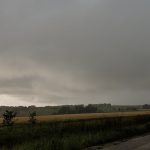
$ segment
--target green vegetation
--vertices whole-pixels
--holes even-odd
[[[49,106],[41,107],[31,106],[27,107],[21,106],[16,107],[10,106],[0,106],[0,115],[2,115],[5,110],[9,110],[17,112],[17,116],[28,116],[29,112],[36,111],[38,116],[48,115],[67,114],[73,114],[90,113],[108,112],[117,112],[122,111],[120,112],[136,111],[140,109],[146,108],[147,110],[149,105],[145,105],[145,107],[141,105],[133,106],[122,106],[116,105],[116,106],[109,104],[90,104],[86,105],[71,105],[53,106]]]
[[[29,122],[32,124],[36,124],[36,112],[34,111],[35,112],[30,112],[29,115]]]
[[[141,134],[145,133],[150,131],[150,115],[142,115],[144,116],[117,117],[107,118],[95,119],[81,120],[69,121],[59,122],[43,123],[39,123],[34,126],[30,124],[17,124],[13,126],[11,132],[6,125],[0,128],[0,149],[5,150],[78,150],[90,146],[101,144],[123,138],[126,138],[134,135]]]
[[[6,110],[3,115],[3,125],[8,126],[14,125],[13,124],[13,118],[17,117],[16,116],[16,112],[12,111]]]

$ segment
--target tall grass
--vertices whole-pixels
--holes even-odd
[[[56,122],[44,123],[40,123],[35,125],[31,125],[25,124],[19,125],[19,124],[12,127],[0,127],[0,149],[7,150],[5,149],[12,150],[77,150],[82,149],[86,147],[112,141],[118,139],[127,137],[143,133],[150,131],[150,115],[144,115],[142,116],[117,117],[108,118],[94,119],[68,121]]]

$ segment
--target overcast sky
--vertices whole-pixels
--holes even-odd
[[[48,105],[73,104],[104,103],[121,104],[139,104],[150,103],[150,0],[1,0],[0,3],[0,105],[35,105],[39,106]]]

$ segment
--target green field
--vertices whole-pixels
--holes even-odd
[[[25,123],[19,124],[15,124],[12,126],[0,126],[0,149],[5,150],[77,150],[87,148],[85,147],[101,144],[123,138],[125,138],[136,135],[145,133],[150,131],[150,114],[145,115],[126,116],[122,116],[97,118],[77,119],[60,121],[43,122],[33,125]]]

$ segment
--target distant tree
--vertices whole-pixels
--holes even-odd
[[[32,112],[30,112],[29,115],[29,121],[31,124],[35,124],[37,120],[36,119],[36,111]]]
[[[13,111],[6,110],[3,114],[3,125],[9,126],[13,125],[14,121],[13,123],[13,118],[15,118],[17,113]]]
[[[85,111],[84,105],[75,105],[75,111],[76,109],[75,113],[84,113]]]
[[[150,109],[150,105],[148,104],[144,104],[143,107],[143,109]]]
[[[68,105],[63,105],[65,106],[61,106],[58,113],[61,114],[70,114],[71,113],[70,106]]]
[[[85,112],[88,113],[93,113],[97,112],[97,107],[93,106],[95,105],[89,104],[85,107]]]

